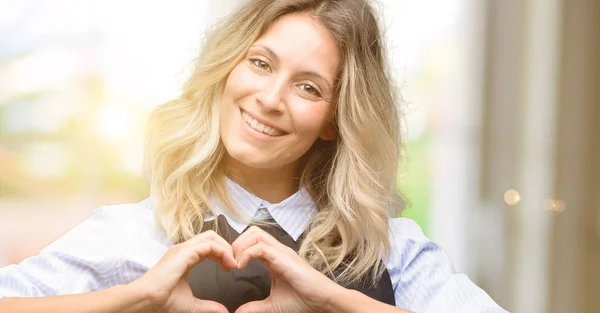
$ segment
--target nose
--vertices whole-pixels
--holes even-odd
[[[284,79],[278,79],[272,76],[272,79],[268,79],[263,86],[262,90],[258,93],[256,97],[257,101],[265,110],[270,111],[282,111],[284,104],[283,99],[287,88]]]

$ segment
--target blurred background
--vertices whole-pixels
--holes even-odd
[[[600,180],[600,0],[379,0],[376,5],[384,19],[393,72],[406,103],[406,146],[398,185],[407,193],[411,204],[403,214],[412,218],[449,253],[457,271],[464,272],[510,312],[600,312]],[[100,205],[139,201],[148,195],[141,173],[143,126],[151,108],[176,96],[189,72],[192,58],[198,52],[205,27],[230,12],[240,0],[117,1],[109,0],[0,0],[0,268],[34,254],[85,218]]]

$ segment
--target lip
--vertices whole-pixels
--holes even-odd
[[[274,137],[258,131],[254,129],[246,122],[242,116],[242,110],[240,110],[240,127],[243,133],[257,140],[265,142],[269,142],[277,140],[282,137],[286,135],[285,133],[281,136]]]
[[[251,113],[240,108],[240,113],[244,112],[254,119],[261,123],[274,129],[281,133],[283,133],[283,135],[287,134],[288,132],[285,131],[278,127],[277,127],[269,122],[264,120],[261,118],[256,116]]]

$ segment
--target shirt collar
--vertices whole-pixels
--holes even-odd
[[[227,190],[234,206],[250,216],[254,217],[260,207],[266,208],[271,216],[283,230],[287,232],[295,242],[305,230],[317,211],[316,205],[307,190],[302,187],[295,193],[286,199],[278,203],[273,204],[254,195],[227,177],[225,177]],[[221,203],[213,198],[212,199],[216,215],[224,215],[227,220],[229,225],[239,233],[248,227],[248,223],[239,220],[232,216],[228,216],[222,208]],[[205,221],[214,219],[214,216],[206,216]]]

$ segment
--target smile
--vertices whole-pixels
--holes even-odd
[[[272,137],[278,137],[284,135],[285,133],[266,125],[259,122],[244,111],[242,109],[241,113],[242,117],[245,121],[248,126],[257,131]]]

